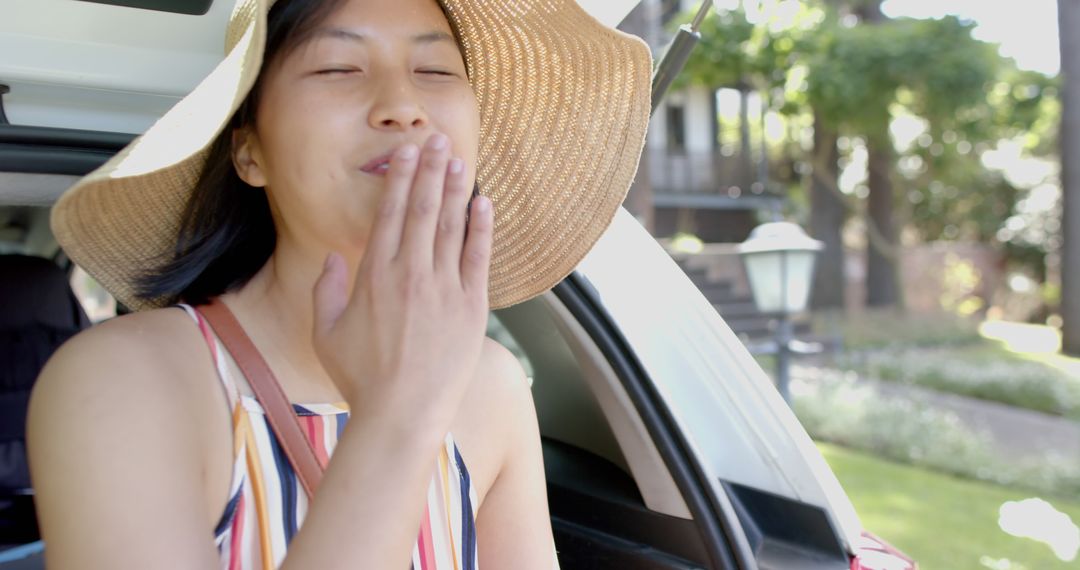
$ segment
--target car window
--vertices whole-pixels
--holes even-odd
[[[72,271],[70,281],[72,289],[90,320],[95,324],[117,315],[117,301],[103,287],[80,267],[76,266]]]
[[[490,313],[486,332],[487,336],[498,342],[515,355],[521,364],[529,381],[530,385],[532,384],[535,372],[531,361],[515,338],[496,314],[497,313]]]

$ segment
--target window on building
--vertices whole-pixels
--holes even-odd
[[[670,151],[683,152],[686,150],[686,137],[685,110],[682,105],[668,105],[666,108],[666,130],[667,146]]]

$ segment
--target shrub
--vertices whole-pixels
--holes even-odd
[[[800,377],[792,383],[793,405],[795,413],[812,438],[868,452],[886,458],[960,476],[1060,495],[1080,494],[1080,465],[1063,457],[1051,456],[1021,464],[999,457],[990,437],[965,426],[955,414],[934,408],[916,399],[882,395],[870,384],[859,381],[854,373],[823,369],[800,370]]]
[[[982,338],[979,334],[978,324],[975,320],[948,314],[925,314],[903,313],[892,310],[868,310],[848,315],[818,311],[812,317],[812,327],[816,334],[843,339],[845,350],[866,350],[886,348],[897,346],[955,346],[982,342]]]
[[[913,384],[942,391],[998,402],[1051,414],[1080,417],[1080,383],[1068,377],[1064,372],[1040,362],[1011,357],[989,349],[963,350],[921,349],[901,349],[892,351],[877,351],[839,358],[841,366],[883,380]]]

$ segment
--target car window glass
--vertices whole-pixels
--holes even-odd
[[[115,299],[95,280],[80,267],[76,266],[72,272],[70,281],[72,289],[90,320],[95,324],[117,315],[117,304]]]

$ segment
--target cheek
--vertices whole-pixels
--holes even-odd
[[[295,112],[282,117],[272,128],[271,137],[272,142],[270,162],[273,166],[271,174],[271,183],[285,184],[300,191],[302,195],[320,196],[332,188],[349,182],[347,168],[342,150],[348,148],[352,139],[348,134],[356,132],[343,113],[335,113],[325,108],[309,108],[297,108]]]
[[[470,166],[475,167],[479,151],[480,131],[480,116],[475,95],[470,91],[454,103],[455,112],[450,115],[456,118],[453,126],[457,141],[460,141],[460,152]]]

